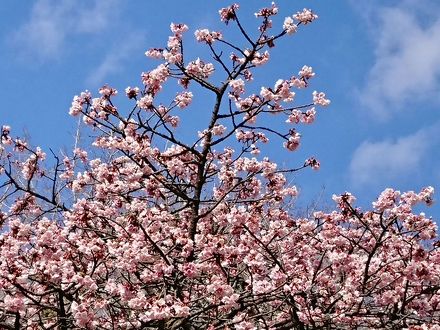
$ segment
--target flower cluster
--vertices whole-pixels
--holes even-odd
[[[294,151],[298,148],[300,144],[300,140],[301,136],[298,132],[294,131],[291,131],[287,140],[284,144],[283,144],[286,149],[290,151]]]
[[[196,60],[189,63],[186,67],[186,69],[187,73],[192,75],[196,77],[205,79],[209,77],[214,71],[214,65],[211,63],[206,63],[199,59],[201,58],[197,58]]]
[[[271,7],[266,7],[261,9],[257,12],[255,14],[256,17],[263,17],[265,18],[276,15],[278,12],[278,8],[274,2],[272,2]]]
[[[91,96],[90,92],[86,91],[84,92],[83,92],[79,95],[74,96],[71,107],[70,108],[69,113],[71,116],[75,116],[79,115],[82,111],[85,104],[90,104],[91,100]]]
[[[151,94],[147,94],[145,95],[137,101],[137,106],[142,109],[151,109],[152,107],[154,98],[153,97]]]
[[[313,94],[313,100],[314,104],[322,106],[327,106],[330,104],[330,100],[325,98],[326,97],[325,93],[321,92],[314,91]]]
[[[112,96],[114,96],[118,94],[118,91],[115,89],[107,85],[105,85],[99,89],[99,93],[103,98],[107,98],[108,99]]]
[[[288,35],[291,35],[297,32],[298,27],[294,22],[294,20],[290,17],[286,17],[284,21],[283,26],[284,32],[285,30]]]
[[[8,145],[12,144],[12,139],[10,136],[11,127],[7,125],[3,125],[1,131],[1,144]]]
[[[153,49],[146,52],[146,56],[157,58],[164,58],[166,62],[174,64],[182,62],[181,45],[183,34],[185,32],[188,30],[188,26],[184,24],[179,24],[171,23],[170,28],[173,35],[168,38],[167,49],[164,50],[160,49]]]
[[[155,94],[162,89],[162,84],[168,79],[169,75],[169,71],[168,67],[164,64],[162,64],[157,67],[151,71],[142,73],[141,77],[142,79],[142,83],[148,88],[151,93]]]
[[[288,123],[292,123],[296,124],[301,123],[310,124],[314,122],[316,117],[316,111],[314,107],[312,107],[304,112],[296,109],[293,109],[290,113],[287,120],[285,121]]]
[[[200,30],[196,30],[195,33],[195,37],[198,42],[203,42],[207,44],[211,44],[216,40],[221,40],[223,37],[221,33],[216,31],[210,31],[207,29],[202,29]]]
[[[240,96],[240,95],[244,93],[245,82],[240,78],[238,79],[230,80],[229,85],[231,88],[230,97],[233,99],[238,100]]]
[[[302,12],[297,12],[297,13],[293,15],[293,18],[303,24],[308,24],[312,22],[318,18],[319,17],[315,14],[309,9],[304,8]]]
[[[180,92],[174,99],[174,101],[177,106],[182,109],[187,107],[192,101],[193,96],[192,92]]]
[[[320,167],[320,162],[316,159],[314,157],[310,157],[312,158],[309,158],[305,161],[304,166],[309,166],[313,168],[314,170],[318,170]]]
[[[184,32],[188,31],[188,27],[186,24],[178,23],[180,24],[171,23],[170,26],[171,31],[173,32],[175,36],[177,36],[181,38]]]
[[[125,90],[126,96],[130,99],[134,99],[138,96],[140,91],[138,87],[133,87],[128,86]]]
[[[235,3],[228,7],[220,9],[219,12],[221,21],[226,22],[224,23],[228,24],[230,20],[235,20],[236,18],[236,12],[239,8],[239,5]]]
[[[316,14],[306,9],[285,19],[281,30],[269,37],[267,30],[276,27],[272,17],[280,10],[273,4],[256,12],[260,31],[256,37],[246,31],[237,14],[238,4],[220,10],[220,20],[236,28],[247,44],[243,47],[219,33],[204,29],[197,30],[195,36],[210,53],[216,66],[198,59],[187,62],[184,57],[183,36],[189,29],[185,24],[170,24],[171,34],[165,48],[152,48],[145,54],[162,62],[154,68],[141,74],[142,87],[126,87],[125,94],[131,104],[127,109],[117,106],[117,90],[105,84],[94,99],[88,91],[74,97],[69,113],[75,116],[81,114],[94,139],[90,148],[84,146],[90,139],[77,140],[72,151],[47,161],[43,150],[20,138],[12,138],[10,126],[1,127],[0,163],[0,328],[11,329],[226,329],[371,329],[376,328],[437,329],[440,309],[440,246],[436,223],[420,210],[420,204],[432,205],[434,188],[427,187],[418,192],[385,189],[369,209],[357,208],[355,196],[348,192],[333,196],[337,207],[330,211],[298,212],[295,205],[299,190],[292,182],[291,175],[306,168],[319,169],[320,163],[314,156],[289,168],[270,159],[264,152],[277,145],[263,145],[279,140],[288,151],[298,150],[302,135],[291,124],[313,124],[319,106],[327,106],[330,102],[323,92],[313,92],[311,101],[301,105],[294,90],[307,88],[315,74],[311,67],[303,66],[296,76],[255,87],[250,83],[261,65],[268,63],[275,42],[316,19]],[[204,123],[197,138],[190,140],[184,121],[197,117],[197,125]],[[199,95],[208,113],[177,112],[192,105],[193,97]],[[178,91],[158,93],[173,81]]]

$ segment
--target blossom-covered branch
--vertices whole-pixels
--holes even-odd
[[[141,75],[140,85],[126,88],[124,94],[106,84],[94,95],[87,90],[74,97],[69,114],[80,118],[94,136],[92,146],[74,149],[70,155],[53,155],[52,162],[39,147],[34,148],[22,139],[12,139],[10,126],[2,127],[0,151],[1,226],[0,243],[0,327],[7,329],[322,329],[384,328],[434,329],[440,326],[440,256],[436,225],[432,219],[413,210],[419,204],[432,204],[434,190],[430,187],[404,193],[391,189],[385,190],[367,211],[357,207],[355,197],[348,192],[334,197],[336,209],[330,212],[317,211],[309,218],[298,218],[293,210],[299,190],[288,182],[288,174],[309,168],[319,169],[321,163],[312,156],[284,169],[265,155],[264,143],[291,153],[301,147],[301,124],[313,124],[321,109],[331,104],[324,92],[309,90],[315,74],[311,66],[298,64],[299,71],[253,90],[250,82],[261,72],[260,67],[270,64],[270,56],[280,39],[292,37],[318,17],[313,11],[305,9],[285,18],[281,27],[271,21],[280,11],[273,3],[255,13],[258,23],[255,31],[247,30],[240,20],[238,3],[219,10],[220,20],[225,23],[225,32],[196,29],[192,40],[189,26],[173,22],[166,47],[149,49],[145,55],[160,61],[159,65]],[[201,110],[205,111],[203,128],[190,141],[178,127],[187,127],[182,111],[198,117]],[[185,51],[193,41],[205,45],[211,58],[188,58]],[[118,98],[126,97],[132,104],[128,109],[118,106]],[[240,36],[245,47],[233,42],[230,33]],[[296,95],[302,93],[310,100],[298,105]],[[202,109],[198,109],[197,97],[205,99]]]

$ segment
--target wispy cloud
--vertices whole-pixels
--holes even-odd
[[[99,66],[88,75],[86,79],[86,84],[89,86],[93,86],[97,87],[102,85],[107,82],[105,80],[111,75],[122,71],[124,67],[124,63],[134,54],[136,54],[142,50],[144,45],[145,37],[142,33],[131,33],[130,35],[113,46],[103,59]]]
[[[11,41],[23,56],[34,58],[34,60],[43,61],[50,60],[56,58],[67,45],[67,40],[72,36],[76,34],[93,34],[103,31],[109,24],[118,11],[116,6],[117,0],[109,0],[103,1],[95,0],[91,1],[77,0],[37,0],[32,8],[30,16],[25,24],[18,27],[16,32],[11,35]]]
[[[355,150],[349,167],[350,179],[355,186],[373,186],[379,183],[395,183],[395,180],[401,179],[405,180],[405,177],[418,172],[425,159],[429,159],[428,154],[432,148],[440,143],[438,133],[440,125],[436,125],[429,128],[420,130],[413,134],[393,140],[387,140],[375,142],[365,141]]]
[[[406,106],[419,102],[428,102],[435,98],[438,102],[438,90],[440,90],[440,10],[434,10],[439,7],[431,1],[432,7],[430,8],[416,1],[403,1],[398,5],[391,7],[383,7],[379,5],[374,9],[368,10],[366,17],[370,20],[375,44],[375,59],[374,64],[369,72],[365,85],[359,92],[360,102],[371,112],[380,119],[387,119]]]

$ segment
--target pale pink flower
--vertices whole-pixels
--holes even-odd
[[[289,140],[283,143],[284,147],[290,151],[294,151],[299,147],[300,143],[300,139],[301,135],[297,132],[292,132],[288,139]]]
[[[231,80],[229,83],[230,88],[231,86],[232,92],[231,92],[234,96],[238,97],[240,94],[244,93],[245,82],[240,78],[239,79]]]
[[[261,9],[257,12],[254,15],[257,17],[263,17],[267,18],[267,17],[276,15],[278,12],[278,8],[275,3],[276,2],[272,2],[271,5],[271,7],[266,7]]]
[[[181,41],[177,36],[171,36],[168,38],[167,47],[170,48],[172,50],[176,50],[180,49],[180,45]]]
[[[187,72],[190,74],[200,78],[208,78],[214,71],[214,65],[211,63],[206,63],[199,59],[201,58],[197,58],[196,60],[189,63],[186,68]]]
[[[301,122],[308,124],[310,124],[314,122],[316,117],[316,111],[314,107],[312,107],[312,108],[308,110],[304,113],[302,114],[301,118]]]
[[[115,89],[107,85],[105,85],[99,89],[99,93],[100,95],[101,93],[102,97],[109,98],[109,97],[117,95],[118,91]]]
[[[291,35],[297,32],[297,25],[296,25],[291,17],[286,17],[283,24],[283,30],[285,30],[288,35]]]
[[[165,118],[165,122],[170,123],[170,125],[174,128],[175,128],[179,125],[180,121],[180,118],[177,116],[168,116]]]
[[[82,112],[83,108],[83,100],[78,96],[74,96],[69,112],[70,115],[72,116],[76,116],[80,114]]]
[[[163,116],[167,114],[169,110],[166,106],[162,105],[159,105],[156,109],[159,116]]]
[[[23,140],[19,139],[15,139],[14,144],[15,142],[14,150],[20,152],[24,152],[27,148],[27,142]]]
[[[298,124],[302,119],[303,115],[301,111],[295,109],[293,110],[292,110],[288,117],[289,118],[285,121],[288,123],[293,123]]]
[[[162,87],[161,85],[168,79],[169,75],[169,70],[168,66],[164,64],[160,64],[159,66],[149,72],[143,72],[141,75],[142,80],[143,84],[150,87],[155,92],[159,91]]]
[[[178,107],[182,109],[188,106],[192,101],[193,96],[192,92],[181,92],[183,93],[179,93],[174,99],[174,101]]]
[[[345,193],[341,195],[337,195],[333,194],[332,199],[337,203],[339,207],[343,208],[347,207],[345,205],[345,203],[352,204],[356,201],[356,197],[351,194],[352,193],[346,192]]]
[[[109,104],[109,103],[108,99],[101,97],[103,98],[93,98],[91,101],[91,109],[96,112],[102,111],[106,109]]]
[[[305,79],[298,79],[297,77],[293,76],[290,81],[290,84],[295,87],[299,89],[301,89],[307,87],[307,83]]]
[[[185,24],[180,23],[180,24],[171,23],[170,26],[171,31],[177,36],[181,37],[184,32],[188,31],[188,26]]]
[[[279,79],[275,84],[274,89],[278,97],[278,99],[283,101],[284,102],[290,102],[294,100],[295,94],[294,92],[290,91],[290,82],[286,80]]]
[[[158,59],[162,59],[163,57],[163,52],[164,50],[160,48],[152,48],[148,50],[145,53],[146,56],[151,58]]]
[[[260,150],[255,144],[251,144],[250,146],[251,150],[250,152],[252,155],[256,155],[260,154]]]
[[[75,116],[79,115],[82,112],[84,103],[85,104],[90,104],[91,100],[91,96],[90,92],[86,90],[87,91],[83,92],[78,96],[79,95],[74,96],[69,112],[70,115]]]
[[[306,25],[307,24],[312,22],[319,17],[315,14],[309,9],[304,8],[302,12],[297,12],[297,13],[293,15],[293,18],[297,20],[301,23]]]
[[[60,174],[60,178],[63,179],[70,179],[73,177],[74,173],[73,168],[73,164],[71,160],[66,156],[63,160],[64,168],[64,172]]]
[[[42,147],[37,146],[35,149],[35,153],[36,157],[40,160],[45,160],[46,158],[46,153],[40,148]]]
[[[226,127],[224,125],[219,124],[215,125],[212,129],[212,134],[215,135],[221,136],[226,131]]]
[[[88,159],[88,155],[87,151],[84,150],[80,148],[75,148],[73,152],[75,156],[79,158],[83,163],[87,163]]]
[[[149,109],[152,107],[153,101],[154,99],[152,95],[148,94],[147,94],[141,98],[137,101],[137,105],[142,109]]]
[[[6,294],[3,299],[3,308],[12,312],[20,312],[24,311],[26,307],[25,304],[24,297],[20,295],[17,295],[12,297],[8,294]]]
[[[243,72],[243,75],[246,81],[251,81],[253,80],[253,76],[251,71],[247,69],[246,68]]]
[[[195,34],[196,40],[199,42],[204,42],[208,44],[212,44],[215,40],[219,40],[223,38],[221,33],[216,31],[210,31],[207,29],[204,29],[200,30],[196,30],[194,34]]]
[[[269,58],[269,53],[267,50],[262,54],[259,52],[255,52],[252,57],[251,62],[253,64],[256,66],[260,66],[265,64],[268,62]],[[245,53],[246,55],[249,54],[251,53],[247,52],[247,54],[246,54],[246,50]]]
[[[330,100],[325,98],[326,97],[325,93],[321,92],[314,91],[312,94],[313,96],[313,103],[317,105],[323,106],[327,106],[330,104]]]
[[[129,86],[125,89],[126,96],[130,99],[136,98],[140,91],[138,87],[135,87],[133,88]]]
[[[308,79],[309,79],[315,76],[315,72],[314,74],[312,67],[304,65],[301,69],[298,74],[301,78]]]
[[[2,128],[1,134],[4,135],[9,135],[11,130],[11,127],[7,125],[3,125]]]
[[[261,87],[260,94],[261,97],[266,101],[270,101],[275,99],[276,97],[275,93],[269,88],[265,87]]]
[[[236,18],[236,16],[235,11],[239,9],[239,5],[235,3],[230,6],[225,8],[220,9],[219,12],[221,21],[226,22],[224,23],[228,24],[230,20],[235,20]]]
[[[170,51],[165,51],[163,52],[163,56],[166,61],[167,62],[173,64],[182,62],[182,56],[178,50],[174,50]]]
[[[320,162],[316,159],[313,157],[306,159],[304,166],[310,166],[312,169],[317,170],[320,168]]]
[[[434,193],[434,189],[432,186],[428,186],[428,187],[423,188],[421,192],[419,193],[419,197],[428,205],[432,205],[433,201],[432,195],[433,197]]]

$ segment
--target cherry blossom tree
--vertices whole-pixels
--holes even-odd
[[[320,164],[313,156],[294,168],[282,168],[264,155],[264,143],[291,153],[301,145],[300,125],[313,123],[318,111],[330,103],[323,92],[309,91],[310,81],[315,75],[311,67],[299,65],[299,74],[282,78],[254,91],[251,82],[261,66],[266,65],[279,39],[291,37],[318,18],[311,10],[305,9],[285,18],[282,27],[272,21],[279,8],[274,4],[255,13],[259,29],[246,30],[238,17],[239,5],[234,4],[219,11],[221,20],[239,42],[233,42],[223,32],[204,29],[194,30],[195,41],[185,24],[171,24],[171,34],[165,47],[147,50],[146,55],[160,61],[160,65],[142,74],[140,87],[126,87],[124,97],[114,88],[104,85],[95,98],[88,90],[74,97],[69,113],[80,117],[93,135],[93,146],[86,148],[75,147],[71,154],[48,157],[44,151],[12,136],[10,127],[2,126],[0,151],[1,204],[0,265],[0,328],[5,329],[355,329],[377,328],[398,329],[440,329],[440,255],[435,223],[423,213],[413,212],[414,205],[432,203],[433,187],[428,187],[417,193],[386,189],[367,211],[357,207],[354,196],[347,192],[334,198],[337,207],[331,212],[315,212],[308,218],[299,218],[293,214],[298,189],[287,182],[290,174],[308,168],[318,169]],[[182,137],[185,113],[192,112],[191,104],[199,95],[213,101],[205,126],[192,141]],[[183,44],[202,43],[210,54],[204,58],[186,58]],[[298,105],[295,100],[297,92],[309,95],[310,103]],[[164,88],[178,88],[177,94],[166,101]],[[128,108],[118,107],[115,102],[125,97],[133,104]]]

